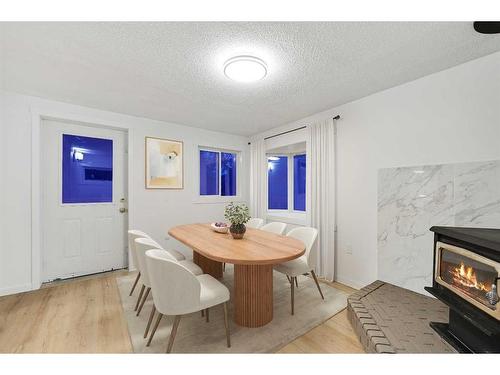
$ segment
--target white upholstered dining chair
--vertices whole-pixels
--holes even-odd
[[[268,223],[259,228],[259,229],[273,233],[281,235],[284,233],[287,224],[279,222],[271,222],[269,223]]]
[[[146,233],[142,231],[138,230],[130,230],[128,231],[129,235],[129,242],[130,240],[130,236],[133,236],[132,242],[133,241],[137,238],[146,238],[150,239],[156,243],[158,249],[162,249],[169,252],[175,259],[179,261],[184,260],[186,259],[184,255],[180,252],[174,249],[165,249],[157,242],[153,240],[153,238]]]
[[[128,244],[133,261],[134,266],[135,266],[138,271],[137,275],[130,292],[129,295],[130,296],[132,295],[141,276],[138,265],[138,261],[136,252],[135,247],[135,238],[146,237],[140,234],[144,234],[146,233],[136,230],[128,230]]]
[[[128,243],[131,255],[132,255],[133,262],[135,266],[139,271],[128,296],[132,295],[141,276],[141,273],[139,269],[138,264],[137,254],[135,248],[135,239],[140,238],[146,238],[150,239],[154,241],[149,235],[142,231],[138,230],[128,230]],[[185,258],[183,254],[175,250],[171,249],[170,248],[169,252],[175,259],[180,260],[184,260]],[[156,246],[154,247],[157,248],[162,249],[161,245],[160,245],[155,241]],[[140,300],[140,296],[138,300]]]
[[[226,332],[227,346],[230,347],[230,339],[227,309],[227,302],[230,296],[229,291],[224,285],[211,276],[206,274],[196,276],[180,263],[172,260],[165,259],[158,250],[148,250],[146,254],[146,261],[150,279],[154,304],[159,313],[147,345],[149,346],[163,315],[171,315],[175,316],[167,348],[167,353],[171,352],[178,327],[182,315],[205,310],[216,305],[223,304],[225,328]]]
[[[318,233],[317,229],[310,227],[299,227],[291,230],[286,235],[301,240],[305,245],[305,254],[300,257],[284,263],[276,265],[274,269],[279,272],[285,274],[289,279],[291,286],[291,312],[294,316],[294,288],[297,283],[297,276],[309,273],[312,275],[322,299],[324,300],[324,297],[314,271],[317,257],[317,247],[313,246],[316,240]]]
[[[244,225],[249,228],[258,229],[262,227],[264,223],[264,220],[260,218],[252,218]]]
[[[188,260],[177,261],[170,253],[157,247],[155,241],[148,238],[139,238],[135,240],[135,247],[136,249],[139,267],[141,271],[143,284],[142,288],[146,288],[144,295],[140,304],[136,304],[137,316],[139,315],[151,290],[151,283],[145,257],[145,253],[149,250],[153,249],[158,250],[158,256],[181,264],[192,273],[195,275],[200,275],[204,273],[199,266]],[[156,310],[154,302],[145,331],[144,338],[146,338]],[[141,289],[141,295],[145,290]]]

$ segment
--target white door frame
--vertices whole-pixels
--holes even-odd
[[[84,115],[60,112],[48,109],[42,109],[31,107],[32,119],[31,158],[31,289],[33,290],[41,288],[41,261],[43,252],[41,238],[41,163],[41,129],[43,121],[47,119],[61,121],[79,122],[91,126],[119,130],[126,133],[125,139],[127,140],[126,148],[128,151],[126,155],[126,184],[129,213],[129,220],[130,222],[131,193],[131,162],[132,158],[130,149],[132,130],[125,124]]]

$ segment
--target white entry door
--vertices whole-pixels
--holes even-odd
[[[41,160],[42,196],[42,281],[67,278],[127,267],[126,240],[127,217],[126,212],[126,158],[125,133],[121,131],[50,120],[44,120],[42,126]]]

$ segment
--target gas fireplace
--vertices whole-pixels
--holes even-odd
[[[435,232],[434,251],[434,279],[433,286],[425,289],[450,307],[449,323],[431,323],[432,327],[450,344],[460,352],[500,352],[500,307],[498,290],[500,271],[500,229],[437,227],[432,227],[431,231]]]

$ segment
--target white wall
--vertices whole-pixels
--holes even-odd
[[[3,230],[0,234],[0,295],[31,289],[32,284],[31,275],[31,147],[32,111],[67,114],[65,117],[85,118],[94,123],[104,122],[118,124],[129,130],[129,227],[143,230],[149,233],[166,247],[175,242],[175,246],[181,247],[174,239],[167,240],[167,229],[177,224],[192,222],[205,222],[223,219],[223,209],[226,203],[195,203],[197,188],[197,177],[196,156],[198,145],[242,151],[243,163],[243,171],[248,171],[248,139],[244,137],[202,130],[195,128],[130,116],[0,91],[1,126],[0,139],[0,175],[3,179],[0,189],[0,225]],[[145,136],[182,140],[185,145],[184,190],[145,190],[144,185],[144,142]],[[241,177],[242,199],[245,203],[248,199],[248,173],[244,172]]]
[[[500,158],[500,52],[467,63],[314,115],[285,125],[251,138],[262,137],[308,124],[339,114],[337,148],[338,161],[337,182],[338,186],[337,209],[337,280],[358,287],[377,279],[377,169],[390,167],[493,160]],[[350,247],[352,254],[347,253]]]

